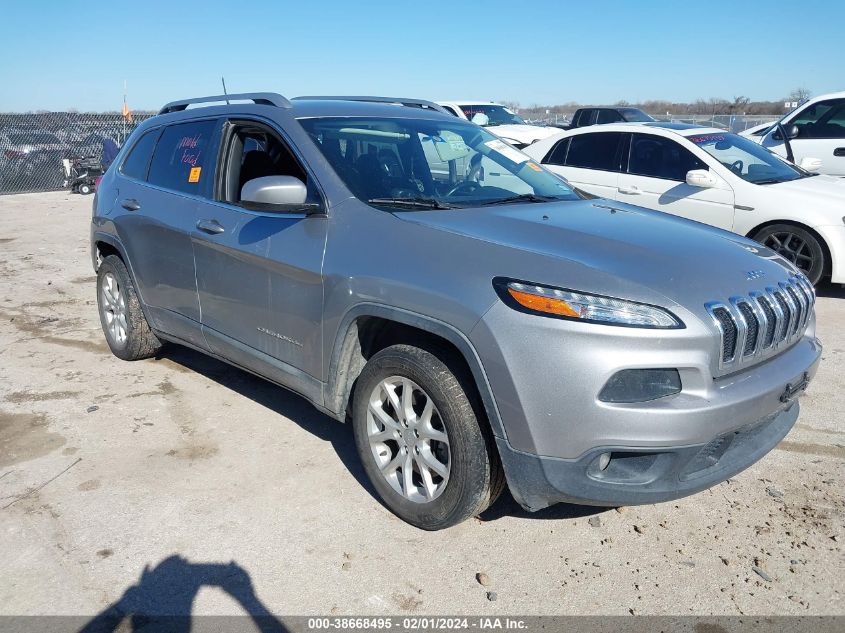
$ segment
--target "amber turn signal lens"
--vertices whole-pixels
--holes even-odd
[[[509,294],[521,305],[532,310],[558,315],[572,317],[578,317],[581,315],[566,302],[560,299],[532,294],[516,290],[512,288],[508,288]]]

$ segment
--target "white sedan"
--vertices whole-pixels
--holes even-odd
[[[540,139],[550,137],[558,132],[559,128],[534,125],[528,124],[519,116],[504,105],[490,102],[468,101],[442,101],[437,103],[456,117],[467,120],[482,126],[517,148],[522,148]]]
[[[591,194],[681,216],[748,236],[770,247],[797,265],[815,285],[826,275],[835,283],[845,283],[845,179],[813,174],[792,164],[747,138],[721,130],[684,124],[655,122],[643,124],[611,124],[568,131],[538,142],[522,150],[550,170],[565,177],[571,184]]]

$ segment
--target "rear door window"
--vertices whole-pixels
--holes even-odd
[[[569,148],[566,158],[566,166],[608,171],[619,171],[619,157],[618,150],[623,134],[619,132],[598,132],[576,135],[571,138]]]
[[[213,143],[217,122],[213,120],[204,120],[173,125],[164,129],[156,146],[149,172],[148,182],[157,186],[185,193],[197,195],[206,195],[211,190],[207,184],[213,180],[217,149]]]
[[[142,180],[146,179],[147,171],[160,129],[145,132],[130,150],[120,169],[121,173],[128,177]]]

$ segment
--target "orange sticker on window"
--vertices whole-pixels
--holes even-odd
[[[191,167],[188,180],[189,183],[195,183],[199,182],[201,173],[201,167]]]
[[[535,171],[539,172],[543,171],[541,170],[543,169],[536,164],[532,162],[528,162],[527,165],[530,168]]]

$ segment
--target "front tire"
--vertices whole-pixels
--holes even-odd
[[[162,344],[150,328],[143,313],[134,285],[123,261],[115,255],[110,255],[103,259],[98,269],[97,280],[97,298],[99,315],[106,340],[113,354],[124,360],[137,360],[152,357],[161,349]]]
[[[352,420],[356,446],[367,475],[386,506],[406,522],[426,530],[437,530],[452,526],[480,513],[492,503],[505,485],[500,463],[487,429],[482,427],[470,399],[461,382],[443,359],[449,359],[446,353],[437,354],[409,345],[394,345],[378,352],[370,359],[356,382]]]
[[[775,224],[763,228],[754,235],[753,239],[772,249],[798,267],[807,277],[813,285],[817,285],[825,272],[827,265],[825,250],[817,237],[810,232],[798,226],[787,224]]]

